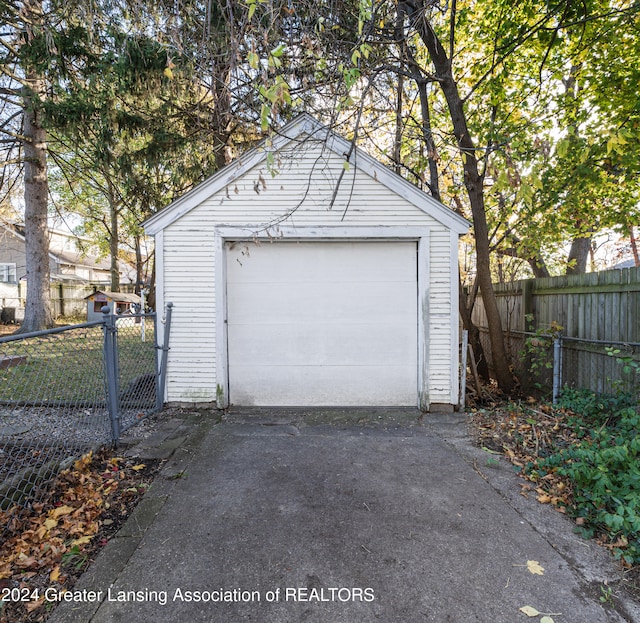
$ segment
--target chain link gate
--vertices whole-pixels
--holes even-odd
[[[28,334],[0,337],[0,510],[16,509],[40,499],[44,492],[43,486],[88,451],[106,445],[117,445],[122,432],[162,408],[172,306],[168,304],[163,318],[159,319],[156,313],[125,315],[105,314],[101,320]],[[158,343],[158,321],[164,324],[162,345]]]

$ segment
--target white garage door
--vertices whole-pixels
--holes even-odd
[[[227,287],[229,396],[231,404],[272,406],[417,405],[417,242],[291,242],[277,241],[258,244],[227,243]]]

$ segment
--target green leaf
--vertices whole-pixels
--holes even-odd
[[[264,102],[261,107],[261,127],[262,131],[267,131],[270,125],[269,120],[269,116],[272,109]]]
[[[519,610],[529,617],[535,617],[540,615],[541,613],[537,610],[534,608],[530,606],[524,606],[520,608],[519,609]]]
[[[256,69],[258,68],[259,64],[259,58],[258,54],[252,51],[247,54],[247,59],[251,68]]]
[[[570,141],[566,139],[560,139],[556,145],[556,152],[559,157],[563,158],[567,155],[570,143]]]
[[[540,190],[544,190],[544,186],[542,181],[540,177],[537,173],[532,173],[530,176],[530,181],[532,186]]]
[[[249,0],[249,4],[248,19],[249,23],[251,21],[256,9],[256,0]]]

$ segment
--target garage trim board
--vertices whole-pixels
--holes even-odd
[[[216,263],[218,267],[216,288],[221,297],[219,309],[225,309],[224,322],[218,322],[217,342],[221,348],[216,374],[218,381],[218,407],[223,408],[238,401],[243,405],[254,404],[262,406],[307,406],[315,404],[326,406],[346,406],[350,404],[412,405],[428,404],[427,344],[428,338],[428,310],[423,308],[428,300],[428,292],[425,286],[428,282],[428,228],[415,228],[411,231],[394,229],[346,228],[339,232],[334,229],[312,228],[284,229],[275,240],[266,236],[252,236],[249,240],[242,228],[220,227],[216,229]],[[234,379],[233,364],[240,366],[240,352],[247,357],[252,357],[246,342],[233,348],[241,338],[235,338],[239,329],[233,326],[233,318],[229,317],[230,296],[229,287],[229,272],[236,273],[242,269],[228,265],[230,244],[235,250],[253,249],[253,254],[274,256],[279,244],[292,245],[294,253],[310,249],[309,244],[325,243],[331,246],[331,263],[343,261],[354,250],[364,249],[368,255],[366,262],[381,254],[378,267],[372,266],[368,274],[372,275],[402,250],[403,265],[398,266],[397,276],[406,271],[410,260],[416,264],[407,271],[413,281],[413,292],[409,294],[408,282],[401,290],[404,296],[410,296],[411,309],[401,309],[402,319],[388,324],[393,305],[403,307],[400,302],[387,299],[380,302],[390,308],[381,328],[387,334],[380,340],[387,344],[389,353],[374,353],[374,357],[384,358],[392,357],[388,372],[375,365],[368,368],[349,361],[333,378],[329,369],[328,380],[338,384],[350,380],[344,374],[353,373],[356,380],[350,393],[327,395],[319,377],[318,383],[304,387],[299,377],[287,390],[270,392],[268,387],[270,370],[267,366],[257,370],[259,384],[267,383],[262,389],[265,395],[249,395],[247,388],[238,381],[239,372]],[[310,360],[311,371],[301,371],[293,364],[285,373],[306,377],[309,373],[322,376],[328,369],[319,363],[316,367]],[[253,326],[254,347],[259,353],[269,349],[269,340]],[[320,331],[329,330],[325,338],[329,343],[336,330],[335,338],[340,342],[346,335],[339,336],[345,328],[337,328],[331,323],[321,323]],[[409,337],[413,340],[413,347],[404,348],[401,344],[391,347],[391,342],[405,340]],[[256,309],[254,319],[258,324],[262,314],[269,312],[265,309]],[[343,252],[340,257],[332,257],[340,247]],[[350,295],[354,303],[359,296],[354,292]],[[245,264],[250,264],[252,259],[249,251]],[[279,355],[289,358],[288,350]],[[248,311],[244,305],[242,313],[245,317]],[[361,287],[355,281],[349,287]],[[396,292],[401,284],[395,284],[393,288]],[[232,339],[231,349],[229,344],[230,332]],[[349,357],[348,353],[342,353],[342,357]],[[368,391],[373,392],[366,401]],[[367,387],[367,375],[371,385]],[[363,386],[361,390],[357,386],[360,382]],[[275,327],[280,332],[284,327]],[[251,380],[257,381],[254,373]],[[273,328],[270,323],[265,329]],[[275,377],[279,376],[273,367]],[[303,247],[295,246],[296,241]],[[387,279],[394,278],[392,273]],[[360,332],[366,329],[360,326]],[[247,377],[250,372],[241,376]]]

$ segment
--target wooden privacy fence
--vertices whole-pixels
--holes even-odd
[[[494,285],[510,357],[515,370],[525,386],[531,383],[551,390],[553,371],[553,333],[561,337],[561,385],[609,393],[620,389],[637,392],[640,380],[635,372],[625,372],[618,358],[629,357],[640,364],[640,267],[588,274],[524,280]],[[485,310],[480,294],[474,308],[473,321],[480,328],[484,348],[490,357],[490,344],[486,333],[487,323]],[[609,355],[611,349],[619,351],[617,356]]]

